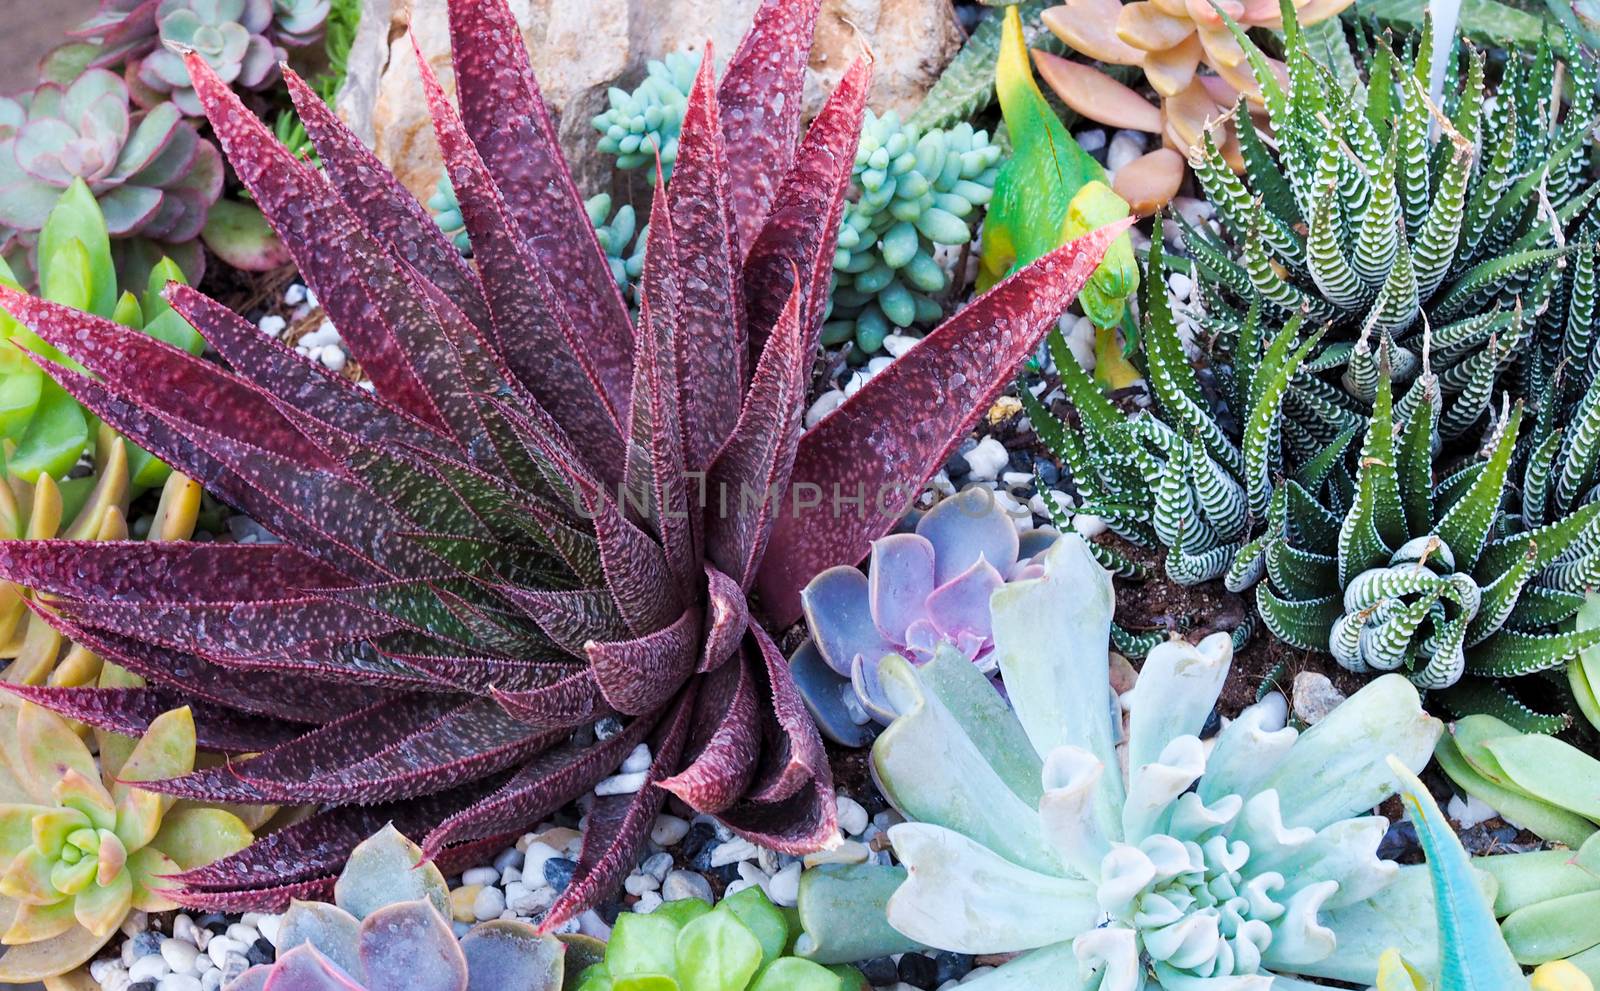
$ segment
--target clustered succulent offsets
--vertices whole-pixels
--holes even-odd
[[[428,214],[293,73],[286,78],[324,166],[321,177],[279,144],[197,54],[186,64],[218,138],[373,384],[371,393],[303,362],[226,309],[181,286],[169,298],[229,365],[194,358],[113,323],[9,292],[4,307],[88,371],[50,365],[49,373],[99,415],[280,537],[277,544],[4,542],[0,575],[52,597],[51,625],[149,682],[121,690],[37,688],[29,696],[75,719],[128,733],[179,701],[193,700],[201,746],[247,757],[158,784],[168,795],[219,801],[318,805],[319,812],[216,864],[180,875],[183,901],[193,906],[273,906],[325,892],[348,850],[388,819],[449,870],[585,793],[644,742],[652,758],[640,791],[595,800],[575,874],[542,923],[550,930],[607,895],[629,870],[668,793],[777,851],[812,851],[838,834],[828,760],[770,633],[798,619],[802,586],[825,567],[857,562],[895,518],[782,499],[792,488],[894,490],[930,477],[1081,287],[1123,225],[1113,224],[1039,260],[957,314],[802,437],[799,428],[870,73],[865,60],[853,67],[801,139],[800,94],[817,4],[768,0],[717,85],[707,57],[688,100],[673,180],[655,196],[635,327],[567,170],[506,4],[451,0],[459,112],[423,63],[420,72],[477,263],[469,267]],[[903,427],[891,413],[936,393],[943,400]],[[691,502],[690,472],[705,472],[711,506]],[[624,730],[596,741],[586,731],[609,716]]]
[[[678,154],[680,134],[691,89],[700,69],[701,56],[691,52],[672,52],[661,59],[647,62],[645,79],[631,92],[613,86],[608,92],[609,109],[593,118],[592,125],[600,134],[598,150],[615,157],[617,167],[626,170],[643,169],[650,186],[657,183],[657,163],[659,158],[661,179],[670,179]]]
[[[853,168],[855,196],[846,209],[833,264],[836,272],[829,322],[824,326],[823,343],[833,345],[851,342],[864,358],[879,352],[888,333],[939,322],[945,308],[937,296],[949,288],[951,263],[938,258],[941,249],[964,246],[972,242],[975,223],[992,194],[1003,150],[968,122],[928,132],[902,124],[895,111],[879,116],[868,110]]]

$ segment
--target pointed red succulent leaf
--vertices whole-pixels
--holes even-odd
[[[556,130],[539,92],[515,18],[504,3],[475,0],[450,0],[448,6],[458,98],[466,130],[518,222],[525,245],[554,284],[565,288],[560,301],[604,384],[604,391],[618,409],[626,409],[633,335],[625,306],[562,152]]]
[[[620,401],[605,387],[604,370],[594,359],[582,326],[559,304],[554,272],[548,272],[518,236],[501,187],[497,187],[429,65],[418,50],[418,62],[435,129],[473,246],[501,354],[508,367],[544,410],[548,410],[583,451],[589,463],[603,468],[618,463],[627,396]]]
[[[121,689],[65,688],[0,683],[1,687],[17,696],[49,709],[64,717],[101,729],[137,738],[144,733],[155,719],[174,708],[188,706],[193,712],[196,728],[196,744],[200,749],[230,753],[259,751],[285,743],[297,730],[287,724],[268,720],[243,718],[234,710],[188,698],[172,689],[146,687]]]
[[[827,775],[827,756],[820,736],[793,681],[786,661],[777,645],[761,626],[752,623],[750,630],[763,669],[761,711],[766,722],[766,742],[763,748],[763,763],[756,781],[749,787],[748,800],[759,803],[775,803],[788,798]]]
[[[700,812],[717,814],[736,803],[754,778],[760,756],[762,733],[757,707],[756,686],[747,658],[736,657],[700,680],[694,723],[694,732],[686,751],[690,757],[680,772],[659,782],[661,786]]]
[[[542,688],[520,691],[505,691],[497,687],[491,689],[492,696],[498,704],[524,723],[535,728],[567,728],[597,720],[609,712],[592,671],[583,668],[568,677]]]
[[[218,603],[132,603],[60,598],[53,604],[77,623],[109,629],[138,629],[145,640],[166,647],[211,656],[249,657],[254,654],[280,651],[297,643],[333,637],[348,641],[371,639],[400,628],[398,620],[378,612],[351,608],[346,604],[319,596],[273,601]]]
[[[707,583],[706,597],[709,607],[709,611],[698,670],[702,674],[723,666],[736,652],[750,619],[749,604],[744,591],[736,581],[708,563],[703,566]]]
[[[821,0],[764,0],[751,26],[726,68],[718,92],[725,146],[739,151],[730,161],[730,187],[743,250],[748,253],[777,196],[779,183],[793,162],[800,133],[805,74]]]
[[[577,867],[570,881],[538,928],[542,934],[556,929],[617,886],[637,864],[638,853],[655,822],[667,793],[656,786],[679,763],[695,706],[693,687],[680,694],[670,715],[656,727],[650,741],[652,761],[640,790],[634,794],[599,797],[590,809]]]
[[[744,270],[751,347],[759,354],[776,323],[782,306],[797,285],[803,287],[799,320],[807,335],[807,351],[815,348],[828,302],[837,234],[853,167],[871,76],[871,63],[859,58],[848,70],[805,135],[791,171],[785,177],[777,205],[751,245]]]
[[[1102,227],[1054,251],[1003,281],[925,337],[801,438],[790,485],[812,484],[824,497],[813,507],[796,506],[776,520],[758,583],[768,615],[779,628],[793,623],[801,614],[799,592],[812,577],[831,566],[856,564],[868,554],[871,541],[893,527],[898,515],[878,508],[887,493],[889,503],[905,502],[936,471],[1079,292],[1110,245],[1132,222],[1124,220]],[[864,498],[863,512],[833,512],[841,499]]]
[[[619,734],[586,747],[569,745],[553,749],[529,761],[497,791],[440,823],[421,843],[425,856],[431,858],[447,846],[492,834],[510,824],[533,825],[557,809],[591,791],[601,779],[613,773],[654,725],[654,718],[632,719]]]
[[[395,327],[381,320],[368,288],[383,294],[373,283],[391,263],[326,181],[286,150],[197,53],[184,56],[192,84],[233,167],[296,262],[298,268],[383,398],[431,423],[438,422],[424,388],[409,365]]]
[[[566,591],[543,590],[504,585],[497,589],[527,609],[529,617],[551,638],[574,655],[581,655],[586,642],[593,640],[619,640],[628,638],[628,630],[614,599],[607,589],[585,589]]]
[[[607,702],[619,712],[629,715],[650,713],[665,704],[693,672],[698,656],[701,614],[699,609],[688,609],[673,623],[637,639],[615,642],[590,642],[586,651],[591,670]]]
[[[824,773],[788,798],[772,803],[750,801],[742,802],[720,813],[718,817],[736,833],[752,842],[783,853],[799,856],[835,846],[840,842],[836,803],[830,771],[824,766]]]
[[[736,580],[742,590],[752,586],[766,547],[773,520],[783,512],[791,469],[800,435],[805,386],[813,355],[799,318],[801,291],[792,290],[761,356],[737,426],[709,469],[705,544],[707,556],[719,571]]]
[[[642,636],[669,624],[681,614],[685,605],[682,586],[673,581],[672,572],[662,548],[645,532],[625,518],[614,503],[597,489],[585,494],[587,514],[592,517],[608,587],[616,600],[626,623],[636,636]]]
[[[684,270],[696,274],[682,283],[682,315],[677,359],[685,435],[685,459],[689,470],[703,470],[736,425],[751,362],[745,321],[741,250],[729,183],[729,163],[715,87],[714,52],[708,42],[688,100],[671,181],[666,188],[678,229],[679,261]]]
[[[369,442],[381,439],[392,444],[401,437],[424,434],[421,423],[404,414],[380,404],[375,397],[283,344],[268,338],[253,324],[189,286],[171,282],[163,294],[180,315],[193,325],[235,372],[279,400],[288,410]]]
[[[488,312],[479,279],[424,207],[294,71],[286,66],[283,75],[297,114],[317,149],[321,165],[340,195],[378,241],[388,245],[435,286],[450,296],[477,326],[488,331]]]
[[[328,588],[345,583],[339,573],[290,545],[133,541],[52,541],[0,541],[0,577],[40,592],[71,595],[80,601],[161,602],[191,604],[197,602],[230,602],[280,597],[286,589]]]

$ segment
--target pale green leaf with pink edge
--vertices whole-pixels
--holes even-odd
[[[154,847],[146,847],[130,855],[127,872],[133,883],[133,908],[148,912],[169,911],[180,906],[166,894],[178,886],[170,878],[184,870],[177,862]]]
[[[74,911],[79,924],[98,937],[109,937],[126,917],[132,906],[133,883],[128,871],[119,871],[108,885],[92,884],[77,895],[74,904]]]
[[[17,849],[9,852],[0,848],[0,857],[8,860],[30,844],[48,856],[57,855],[72,832],[90,825],[88,818],[76,810],[58,807],[54,808],[42,806],[17,806],[18,810],[25,814],[31,813],[30,821],[24,824],[27,838],[23,839]],[[6,819],[6,814],[0,811],[0,820]]]
[[[0,878],[0,894],[24,903],[37,904],[47,904],[60,900],[61,896],[51,884],[51,872],[54,864],[35,848],[30,847],[15,857]]]
[[[78,925],[75,915],[73,899],[65,899],[49,905],[19,905],[11,925],[4,933],[4,940],[9,944],[21,944],[34,943],[60,936]]]
[[[196,741],[193,717],[190,709],[186,706],[163,713],[152,722],[122,765],[112,786],[113,793],[119,800],[131,790],[130,783],[172,778],[191,772],[194,766]],[[170,808],[176,798],[164,796],[163,811]]]
[[[438,868],[431,862],[424,864],[421,848],[389,824],[355,847],[335,885],[335,904],[358,919],[363,919],[381,907],[400,901],[427,900],[446,918],[450,917],[447,886]]]
[[[62,717],[37,705],[25,702],[20,708],[17,726],[24,773],[38,783],[56,782],[71,770],[88,779],[98,779],[99,772],[93,757],[84,743]]]
[[[163,795],[141,789],[128,789],[118,801],[116,835],[129,850],[139,850],[150,844],[161,826],[163,811]]]
[[[115,827],[117,810],[111,795],[100,783],[97,777],[86,777],[74,769],[68,769],[54,787],[54,795],[59,805],[74,809],[86,815],[95,828],[108,829]]]

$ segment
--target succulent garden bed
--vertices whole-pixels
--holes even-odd
[[[675,51],[658,24],[604,77],[601,49],[550,68],[572,36],[561,5],[480,0],[105,0],[41,65],[39,85],[0,104],[0,643],[0,982],[59,991],[1025,991],[1301,991],[1307,989],[1592,991],[1600,976],[1600,385],[1600,123],[1594,10],[1577,4],[1240,3],[755,0],[711,6],[703,37]]]

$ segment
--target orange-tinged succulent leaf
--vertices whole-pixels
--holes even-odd
[[[1034,50],[1033,59],[1040,76],[1066,105],[1079,114],[1107,126],[1159,134],[1162,125],[1160,110],[1134,90],[1093,67],[1042,51]]]
[[[205,866],[245,848],[254,837],[237,816],[217,808],[185,808],[175,810],[164,817],[159,832],[149,845],[165,854],[186,871]]]
[[[132,907],[133,883],[129,871],[119,871],[108,884],[92,884],[77,894],[74,904],[74,912],[79,924],[98,937],[108,937],[117,929]]]
[[[116,821],[116,805],[110,794],[97,778],[86,777],[74,769],[68,769],[52,790],[59,804],[76,810],[84,814],[96,829],[113,829]]]
[[[148,846],[132,853],[129,858],[126,873],[133,881],[132,907],[141,911],[152,912],[166,911],[178,907],[171,895],[179,891],[179,884],[174,878],[183,870],[176,861],[153,846]]]
[[[0,983],[21,984],[43,980],[54,975],[69,971],[89,960],[105,943],[109,936],[99,937],[77,924],[61,934],[38,942],[8,946],[0,957]]]
[[[98,778],[98,768],[84,743],[61,717],[40,706],[24,703],[20,709],[17,726],[23,765],[26,772],[33,780],[48,787],[73,771],[82,778]]]
[[[0,941],[9,946],[34,943],[55,938],[67,932],[78,924],[75,916],[73,899],[64,898],[51,904],[19,904],[11,924],[0,937]]]
[[[118,801],[116,835],[128,850],[136,851],[148,845],[159,830],[168,796],[142,789],[126,789]]]
[[[1204,54],[1203,46],[1197,34],[1191,32],[1182,43],[1163,51],[1149,53],[1144,62],[1145,77],[1153,89],[1163,97],[1171,96],[1183,90],[1193,83],[1198,65]]]
[[[1046,9],[1040,17],[1046,27],[1063,42],[1077,51],[1099,61],[1121,65],[1141,65],[1145,53],[1123,41],[1117,34],[1117,24],[1122,6],[1119,0],[1070,0],[1066,4]]]
[[[0,863],[7,863],[29,845],[38,845],[38,820],[42,817],[63,812],[53,807],[21,803],[0,803]],[[87,825],[87,819],[70,810],[63,810],[71,828]],[[52,829],[46,838],[53,836],[56,830]],[[63,841],[66,833],[62,832],[60,836]]]
[[[1113,182],[1113,190],[1126,201],[1136,215],[1149,216],[1169,202],[1180,188],[1186,169],[1186,161],[1182,155],[1172,149],[1162,148],[1145,154],[1116,172]]]
[[[0,878],[0,894],[26,904],[50,904],[61,899],[62,895],[52,884],[51,873],[55,863],[36,848],[29,847],[15,857]]]
[[[1164,13],[1149,0],[1136,0],[1123,5],[1117,20],[1116,31],[1118,38],[1130,46],[1146,53],[1163,51],[1179,46],[1194,33],[1194,23],[1186,17],[1176,17]]]
[[[106,830],[99,830],[99,843],[96,861],[96,871],[95,880],[97,885],[104,886],[108,885],[124,870],[128,855],[128,848],[114,832]]]

